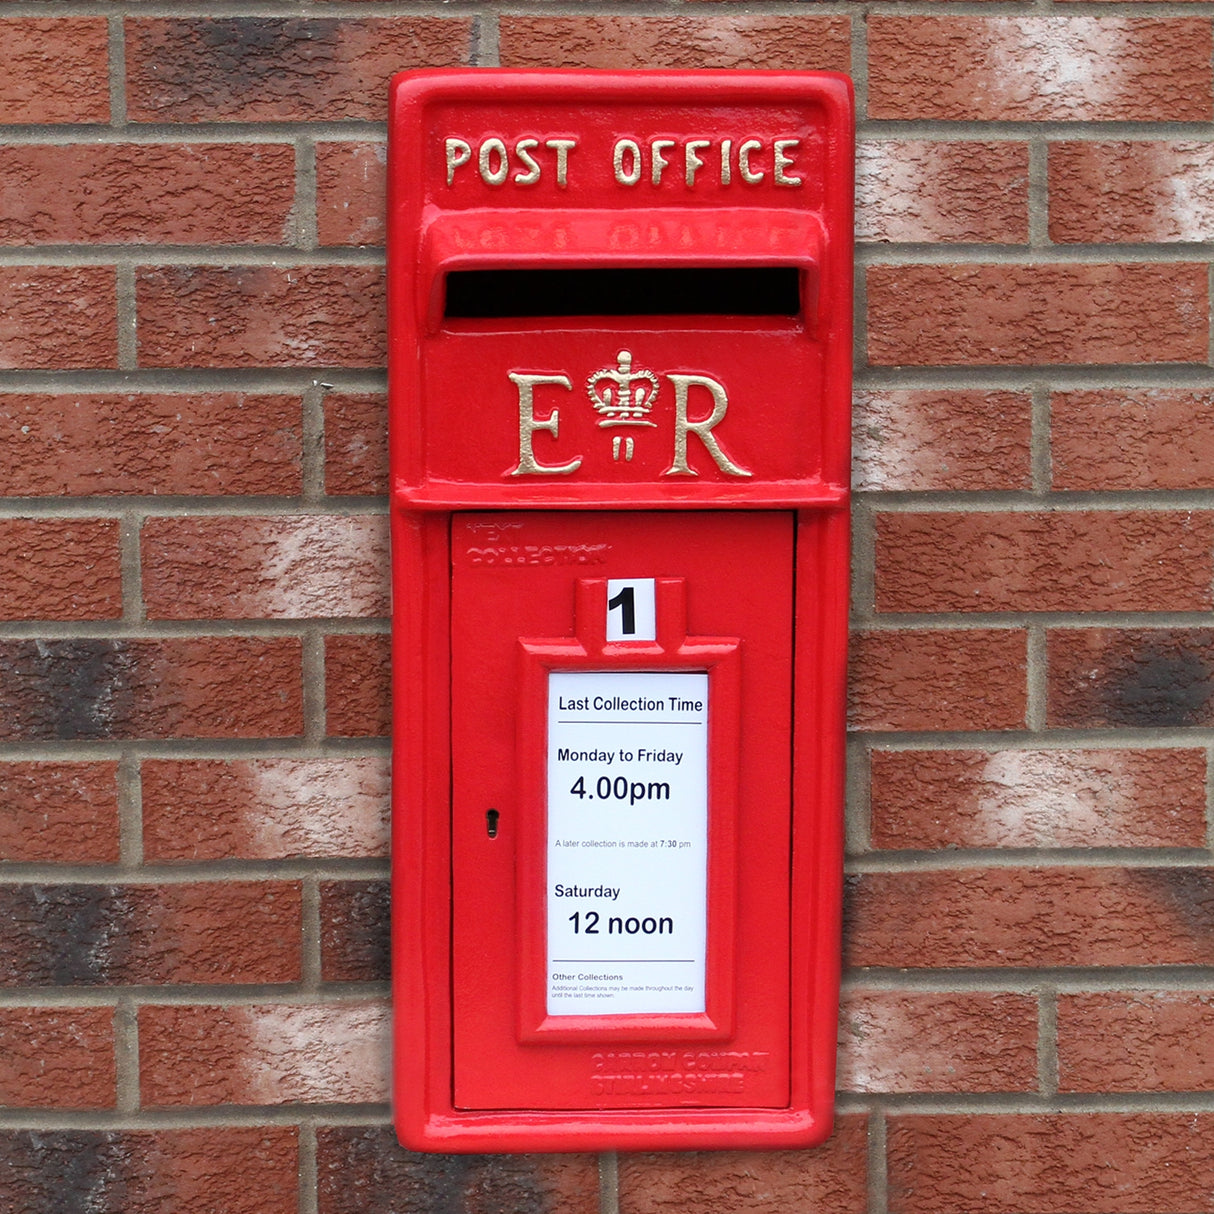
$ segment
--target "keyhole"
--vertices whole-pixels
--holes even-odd
[[[488,837],[492,838],[496,838],[498,830],[498,823],[500,815],[498,810],[492,808],[486,811],[486,824]]]

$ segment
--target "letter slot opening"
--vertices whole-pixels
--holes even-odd
[[[716,316],[797,316],[801,310],[801,274],[796,266],[769,267],[673,268],[521,269],[454,271],[446,276],[445,317],[453,319],[601,316],[711,315]]]

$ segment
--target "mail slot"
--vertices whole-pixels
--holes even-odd
[[[393,549],[393,975],[396,1127],[405,1146],[441,1152],[805,1146],[830,1133],[838,991],[843,719],[847,591],[853,133],[850,81],[832,73],[475,71],[405,72],[392,83],[389,173],[390,446]]]

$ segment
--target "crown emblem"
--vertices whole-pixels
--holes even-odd
[[[653,422],[646,420],[659,388],[657,376],[649,370],[632,370],[632,353],[626,349],[618,352],[616,368],[604,368],[592,374],[587,381],[587,391],[594,408],[603,416],[598,425],[602,427],[627,425],[654,426]]]

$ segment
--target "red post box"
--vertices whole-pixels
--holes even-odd
[[[391,110],[389,232],[394,650],[393,934],[396,1121],[406,1146],[443,1152],[809,1146],[830,1132],[838,987],[850,375],[852,132],[851,83],[828,73],[409,72],[394,80]]]

